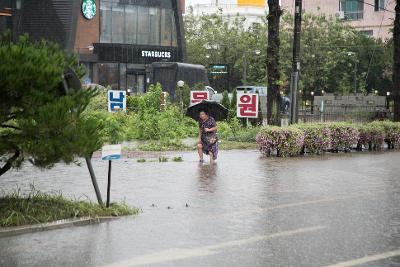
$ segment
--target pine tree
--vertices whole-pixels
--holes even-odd
[[[82,115],[90,100],[95,94],[95,90],[80,91],[72,90],[66,95],[60,86],[65,66],[77,66],[73,57],[68,57],[55,45],[44,41],[37,43],[30,43],[26,36],[22,36],[17,44],[11,42],[10,33],[0,35],[0,55],[1,61],[0,70],[0,152],[0,175],[15,167],[19,166],[24,160],[28,160],[36,166],[47,168],[58,162],[72,163],[76,156],[90,157],[94,151],[101,147],[98,120]],[[82,69],[75,67],[76,72],[82,76]]]
[[[221,104],[225,107],[229,109],[230,107],[230,102],[228,94],[228,92],[229,91],[225,90],[222,95],[222,97]]]

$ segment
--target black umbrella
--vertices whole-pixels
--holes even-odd
[[[189,107],[187,110],[186,115],[198,121],[199,119],[199,113],[202,111],[207,111],[209,115],[209,116],[213,117],[216,121],[225,120],[228,116],[228,109],[223,106],[217,102],[213,101],[203,100],[203,101],[194,105]]]

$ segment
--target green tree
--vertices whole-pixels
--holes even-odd
[[[222,95],[222,97],[221,104],[225,107],[229,109],[231,105],[230,104],[229,95],[228,97],[228,92],[229,91],[225,90]]]
[[[393,41],[377,40],[366,36],[355,29],[334,18],[305,13],[302,17],[301,54],[301,67],[300,88],[304,94],[303,99],[309,98],[312,90],[317,95],[324,91],[330,93],[342,94],[353,93],[357,87],[357,92],[370,93],[376,89],[383,95],[392,88],[391,78],[393,63]],[[244,27],[245,18],[237,16],[229,23],[223,19],[220,12],[211,15],[195,16],[190,13],[185,17],[185,24],[189,62],[207,66],[213,63],[228,63],[231,71],[231,85],[235,87],[241,84],[243,73],[243,58],[247,56],[247,84],[252,85],[265,85],[268,78],[267,71],[267,51],[268,25],[266,18],[260,24],[254,24],[250,27]],[[287,94],[289,84],[292,60],[293,16],[284,12],[280,21],[279,42],[280,40],[279,59],[280,79],[272,79],[278,88]],[[272,12],[267,18],[271,19]],[[260,50],[259,54],[253,53]]]
[[[90,117],[84,116],[83,112],[95,94],[94,90],[80,91],[70,90],[69,95],[63,95],[63,91],[60,87],[64,66],[77,67],[74,57],[67,57],[57,46],[47,42],[29,43],[27,36],[22,36],[18,43],[12,43],[9,32],[0,37],[0,92],[1,96],[0,101],[0,158],[3,163],[0,169],[0,176],[13,167],[18,167],[23,161],[28,160],[36,166],[44,168],[51,167],[54,163],[62,161],[69,164],[74,161],[76,156],[90,157],[93,152],[101,147],[101,140],[98,129],[100,126],[97,121]],[[82,76],[83,70],[75,67],[76,72]]]

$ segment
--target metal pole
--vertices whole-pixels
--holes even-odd
[[[95,174],[92,166],[91,159],[88,157],[85,158],[88,168],[95,191],[98,202],[99,205],[103,206],[103,203],[101,195],[97,182]]]
[[[108,173],[108,177],[107,194],[107,198],[106,207],[109,207],[110,203],[110,196],[111,180],[111,174],[112,162],[113,161],[109,160]]]
[[[293,60],[291,80],[290,89],[291,104],[290,115],[290,123],[293,124],[298,122],[297,114],[298,107],[297,98],[298,84],[299,80],[300,62],[300,44],[301,24],[302,4],[302,0],[295,0],[295,7],[294,30],[293,53]]]
[[[357,94],[357,63],[358,65],[357,61],[357,57],[355,60],[355,64],[354,79],[354,84],[355,94]]]

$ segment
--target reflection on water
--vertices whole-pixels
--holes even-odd
[[[198,169],[198,173],[199,191],[203,191],[213,193],[216,191],[216,181],[218,166],[217,164],[212,165],[204,164],[199,164]]]

